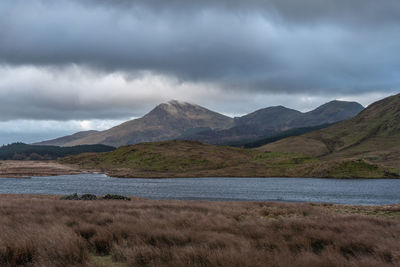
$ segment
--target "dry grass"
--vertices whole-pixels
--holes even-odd
[[[34,176],[50,176],[61,175],[78,174],[83,172],[77,168],[69,165],[63,164],[58,163],[54,161],[26,161],[8,160],[6,161],[0,161],[0,177],[24,178]]]
[[[0,195],[0,266],[7,266],[219,266],[400,266],[400,206],[370,207],[252,202],[153,201],[136,199],[131,201],[66,201],[54,196]]]

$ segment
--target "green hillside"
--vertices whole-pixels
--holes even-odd
[[[400,170],[400,94],[398,94],[374,103],[368,107],[355,117],[321,130],[312,132],[301,136],[284,139],[274,143],[268,144],[260,148],[261,151],[268,151],[302,153],[321,158],[326,160],[347,158],[352,159],[362,159],[392,167]]]
[[[144,143],[128,146],[123,146],[113,151],[105,153],[89,153],[72,156],[61,159],[61,163],[75,164],[84,169],[105,172],[114,177],[329,177],[352,178],[362,177],[369,178],[394,177],[398,176],[391,169],[372,164],[366,162],[338,161],[323,162],[316,158],[297,153],[262,152],[254,150],[204,144],[196,141],[163,141],[165,142]]]

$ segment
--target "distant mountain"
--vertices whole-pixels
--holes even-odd
[[[166,103],[160,104],[147,114],[141,118],[129,121],[105,131],[94,133],[82,138],[76,139],[61,145],[66,146],[89,144],[104,144],[114,146],[118,146],[143,142],[166,140],[173,139],[186,132],[191,133],[198,131],[198,129],[221,129],[230,128],[233,124],[233,119],[218,113],[209,110],[198,105],[173,100]]]
[[[198,105],[173,100],[167,103],[160,104],[147,114],[141,118],[129,121],[107,130],[99,132],[81,132],[73,135],[39,143],[43,145],[51,145],[70,146],[86,144],[103,144],[117,147],[123,145],[177,139],[196,140],[212,144],[226,144],[234,142],[252,142],[264,138],[270,137],[291,129],[312,127],[332,123],[351,118],[364,108],[356,102],[332,101],[312,111],[304,113],[281,106],[264,108],[241,117],[231,118],[207,109]]]
[[[293,127],[290,126],[291,122],[296,120],[302,117],[303,113],[296,110],[291,109],[281,106],[275,106],[262,109],[256,111],[241,117],[235,117],[235,127],[247,126],[251,126],[264,131],[266,130],[279,131],[286,130]]]
[[[354,102],[339,101],[335,100],[325,104],[309,112],[304,113],[281,106],[271,107],[261,109],[247,115],[240,117],[234,119],[235,124],[232,128],[224,130],[206,130],[182,137],[185,139],[196,140],[208,143],[215,144],[228,144],[234,142],[252,142],[262,138],[272,137],[282,132],[297,128],[305,128],[334,123],[351,118],[363,110],[363,106],[358,103]]]
[[[291,122],[291,127],[293,128],[314,126],[322,124],[330,124],[349,119],[361,112],[364,108],[362,105],[356,102],[351,102],[334,100],[323,105],[309,112],[304,113],[301,117]]]
[[[46,141],[35,143],[32,145],[42,145],[57,146],[61,146],[67,143],[72,142],[79,139],[86,137],[93,134],[97,133],[99,131],[91,130],[89,131],[84,131],[78,132],[74,134],[58,138]]]
[[[300,136],[287,138],[274,143],[268,144],[259,149],[266,151],[293,152],[298,152],[326,158],[360,158],[400,169],[400,94],[398,94],[373,103],[355,117],[324,129],[308,133]]]
[[[109,152],[114,150],[116,148],[100,144],[96,145],[85,145],[70,147],[64,147],[41,145],[30,145],[22,143],[14,143],[9,145],[3,146],[0,147],[0,160],[53,160],[62,157],[74,155],[89,152]]]

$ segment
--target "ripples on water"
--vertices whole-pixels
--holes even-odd
[[[108,193],[142,197],[153,199],[176,199],[199,200],[272,201],[317,202],[324,202],[344,204],[378,205],[400,203],[400,180],[394,179],[331,179],[301,178],[179,178],[157,179],[131,179],[111,178],[101,174],[84,174],[80,175],[67,175],[52,177],[34,177],[30,179],[22,179],[0,178],[0,193],[35,194],[58,194],[87,193],[101,195]]]

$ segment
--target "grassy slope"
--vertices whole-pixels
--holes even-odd
[[[364,162],[352,161],[347,162],[337,161],[322,162],[316,158],[302,154],[267,152],[222,146],[217,146],[205,144],[195,141],[166,141],[162,142],[145,143],[129,146],[123,146],[114,151],[105,153],[89,153],[68,157],[61,160],[63,163],[78,164],[80,168],[103,171],[112,176],[121,177],[330,177],[351,178],[364,177],[368,178],[389,177],[397,176],[391,170]]]
[[[372,162],[395,168],[400,170],[400,94],[386,98],[371,105],[354,118],[348,120],[319,131],[312,132],[301,136],[284,139],[264,146],[258,150],[263,151],[292,152],[297,153],[300,151],[306,154],[318,157],[325,160],[341,159],[345,158],[352,159],[363,159]]]
[[[302,203],[177,201],[156,201],[136,199],[132,201],[65,201],[56,196],[0,195],[0,266],[178,266],[326,266],[400,266],[400,209],[399,205],[376,207],[348,206]]]

